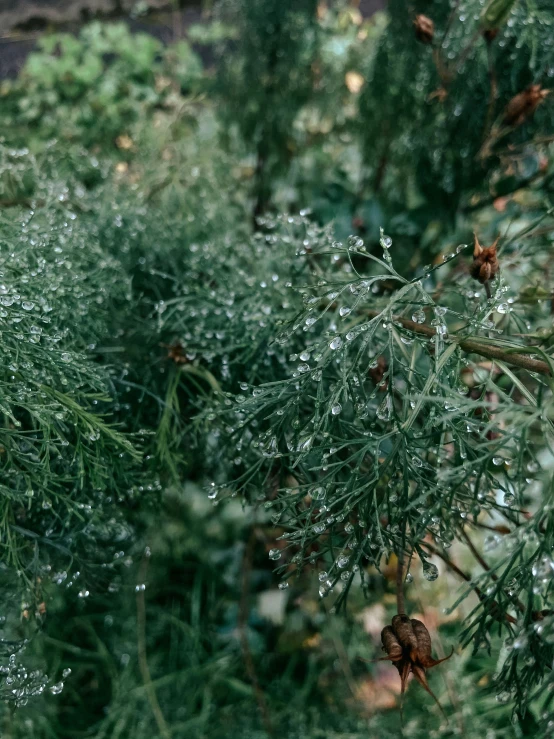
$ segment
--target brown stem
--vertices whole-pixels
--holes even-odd
[[[489,42],[487,46],[488,70],[490,86],[489,101],[484,129],[484,137],[486,138],[492,123],[497,96],[498,88],[496,73],[491,45]]]
[[[148,664],[146,645],[146,619],[145,592],[142,586],[144,585],[148,566],[148,557],[145,555],[142,560],[138,574],[138,581],[136,593],[137,627],[137,638],[138,660],[139,668],[148,700],[157,725],[160,737],[164,739],[171,739],[171,733],[165,719],[158,700],[156,690],[152,680]]]
[[[460,530],[461,534],[474,557],[485,571],[490,572],[490,568],[482,556],[478,551],[469,537],[465,530],[462,527]],[[492,580],[498,580],[497,576],[493,573],[491,573]]]
[[[239,605],[238,622],[238,629],[240,637],[241,648],[246,669],[253,688],[255,697],[267,735],[273,737],[274,733],[266,700],[259,682],[247,635],[247,629],[249,598],[249,591],[250,577],[256,541],[256,530],[253,528],[244,552],[242,571],[241,597]]]
[[[405,607],[404,584],[403,568],[404,554],[401,550],[397,556],[396,585],[397,613],[401,615],[406,613]]]
[[[468,353],[473,353],[492,360],[496,359],[508,364],[545,375],[551,375],[551,370],[549,364],[541,360],[534,359],[526,355],[511,353],[497,346],[485,344],[480,340],[468,338],[464,339],[451,335],[451,340],[457,343],[462,350]],[[394,316],[393,320],[415,333],[433,338],[437,334],[432,327],[420,324],[400,316]],[[371,318],[381,315],[381,311],[369,310],[366,314]],[[533,347],[522,347],[529,351],[529,353],[533,353]]]
[[[497,582],[498,578],[496,574],[490,571],[490,567],[478,551],[465,530],[461,527],[460,531],[462,536],[471,552],[477,561],[485,571],[490,573],[490,576],[493,581]],[[514,604],[521,613],[525,613],[525,605],[518,599],[513,599]]]
[[[490,283],[488,280],[483,283],[484,285],[487,297],[489,300],[493,297],[492,296],[490,285]]]
[[[428,551],[442,559],[448,568],[454,572],[471,586],[474,591],[481,602],[486,601],[486,597],[478,586],[471,583],[471,578],[444,554],[432,545],[427,542],[420,542],[421,546],[425,547]],[[500,622],[505,621],[509,623],[516,623],[516,619],[508,613],[499,613],[497,608],[492,607],[489,612],[491,616],[496,620]]]

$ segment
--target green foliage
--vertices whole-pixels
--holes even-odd
[[[516,189],[538,173],[542,154],[533,144],[533,138],[552,130],[553,118],[552,105],[543,105],[521,125],[500,134],[498,130],[503,112],[510,99],[532,83],[547,84],[554,62],[549,2],[516,3],[508,21],[497,26],[498,35],[489,43],[482,37],[480,19],[481,3],[468,0],[457,4],[453,12],[443,2],[419,3],[414,9],[404,0],[396,0],[391,4],[387,29],[381,39],[369,80],[360,100],[360,112],[364,122],[363,131],[365,158],[375,171],[386,164],[389,172],[391,191],[404,200],[408,195],[399,186],[400,182],[413,183],[431,206],[454,214],[461,202],[490,189],[500,195]],[[413,25],[413,11],[430,16],[436,25],[432,49],[416,40]],[[511,156],[508,147],[511,143],[520,146]],[[511,178],[509,188],[503,186]]]
[[[39,43],[39,50],[30,55],[20,78],[14,85],[5,87],[3,128],[11,140],[21,140],[33,136],[43,139],[57,137],[87,146],[113,144],[117,136],[128,132],[141,115],[145,115],[157,108],[171,105],[175,89],[189,92],[197,88],[202,74],[201,61],[184,40],[166,53],[160,42],[145,34],[131,34],[124,23],[105,25],[96,22],[85,26],[77,38],[67,32],[44,36]],[[164,74],[171,69],[172,79],[165,79]]]
[[[230,122],[237,124],[241,134],[256,154],[256,211],[261,214],[267,206],[271,193],[271,181],[290,161],[289,145],[292,126],[300,108],[309,100],[313,83],[312,65],[318,42],[318,28],[316,14],[317,0],[226,0],[219,5],[219,12],[226,23],[234,26],[241,43],[229,52],[228,45],[224,45],[219,56],[219,88],[224,99]]]
[[[0,695],[6,702],[3,732],[12,737],[262,737],[269,733],[293,737],[487,737],[546,737],[551,733],[554,624],[552,605],[553,386],[551,149],[547,133],[552,112],[548,98],[523,124],[496,135],[480,161],[490,88],[488,48],[498,66],[498,94],[490,121],[492,132],[507,101],[532,81],[547,83],[551,50],[545,5],[516,3],[491,48],[477,37],[441,103],[428,97],[437,84],[436,54],[413,38],[413,11],[433,14],[440,54],[458,56],[483,21],[474,3],[461,3],[450,25],[445,4],[413,8],[396,1],[388,14],[367,22],[345,3],[317,14],[315,4],[224,0],[213,25],[191,34],[198,43],[215,43],[219,53],[216,86],[207,84],[197,57],[186,42],[167,49],[120,26],[91,24],[77,38],[57,34],[44,40],[19,81],[5,90],[6,146],[0,147],[0,412],[0,562],[6,621],[1,622]],[[363,664],[379,656],[379,631],[396,610],[394,584],[397,558],[403,558],[407,607],[433,624],[433,654],[459,644],[455,656],[429,678],[451,721],[446,723],[430,697],[410,687],[401,720],[395,706],[396,671],[387,664]],[[469,276],[473,228],[487,245],[500,233],[500,276],[486,289]],[[509,194],[525,182],[516,196],[489,207],[497,193]],[[282,216],[269,214],[270,201],[288,209]],[[258,217],[252,230],[252,197]]]

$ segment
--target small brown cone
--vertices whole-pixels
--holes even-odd
[[[414,24],[416,37],[421,43],[430,44],[433,42],[435,28],[433,20],[422,14],[418,14],[414,20]]]
[[[499,263],[497,257],[497,245],[500,237],[499,236],[490,247],[482,247],[479,242],[475,233],[474,236],[474,243],[473,262],[470,268],[470,272],[471,276],[482,284],[494,278],[498,272],[499,268]]]
[[[509,102],[504,111],[502,121],[503,125],[517,127],[533,115],[537,108],[545,99],[551,90],[542,89],[540,84],[532,84],[522,92],[514,96]]]

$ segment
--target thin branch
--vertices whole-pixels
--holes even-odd
[[[405,607],[404,584],[403,568],[404,556],[403,550],[397,556],[396,585],[397,613],[401,615],[406,613]]]
[[[500,360],[508,364],[545,375],[551,375],[551,369],[547,362],[540,360],[534,359],[526,355],[512,353],[497,346],[485,344],[482,340],[466,338],[459,338],[452,334],[450,338],[465,352],[479,355],[486,358]],[[429,337],[433,337],[437,334],[432,327],[420,324],[400,316],[394,316],[392,320],[399,323],[405,328],[415,333]],[[372,318],[382,313],[376,310],[368,310],[367,315]],[[532,347],[521,347],[530,353],[534,353]]]
[[[482,556],[478,551],[466,532],[463,526],[460,530],[462,536],[471,552],[477,561],[485,571],[490,572],[490,568]],[[491,573],[492,580],[498,580],[497,576],[493,573]]]
[[[469,575],[462,570],[452,561],[448,557],[435,547],[427,542],[423,541],[420,544],[433,554],[441,558],[448,568],[454,572],[472,587],[477,596],[482,603],[486,602],[487,598],[479,587],[473,584]],[[493,606],[487,609],[492,617],[499,622],[505,621],[509,623],[516,623],[516,619],[508,613],[499,612],[498,605],[494,602]]]
[[[490,574],[491,579],[496,582],[498,581],[498,577],[493,571],[492,573],[489,566],[475,546],[467,533],[462,526],[460,530],[462,536],[472,554],[483,569]],[[525,614],[525,605],[518,599],[512,599],[514,604],[521,613]]]

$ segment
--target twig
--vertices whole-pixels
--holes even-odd
[[[486,602],[486,597],[480,588],[472,583],[471,578],[444,554],[428,542],[422,541],[421,546],[425,547],[428,551],[442,559],[446,566],[460,577],[471,586],[477,596],[482,603]],[[488,609],[491,616],[496,620],[500,622],[505,621],[509,623],[516,623],[516,619],[508,613],[500,613],[497,605],[495,602],[493,607]]]
[[[490,572],[490,568],[482,556],[478,551],[471,540],[466,532],[462,527],[460,530],[461,534],[474,557],[485,571]],[[497,576],[493,573],[491,573],[492,579],[497,580]]]
[[[138,577],[138,587],[136,591],[137,626],[137,635],[138,657],[139,668],[144,685],[146,694],[152,710],[158,729],[160,737],[164,739],[171,739],[171,733],[163,715],[157,696],[155,687],[152,680],[148,664],[146,646],[146,622],[145,591],[141,588],[145,581],[148,564],[148,557],[145,555],[142,560],[139,570]]]
[[[500,360],[507,364],[519,367],[529,371],[551,376],[551,370],[548,363],[525,355],[511,353],[497,346],[486,344],[479,340],[469,338],[463,339],[451,334],[450,339],[457,343],[462,350],[468,353],[473,353],[489,359],[495,359]],[[392,320],[398,322],[405,328],[417,334],[433,337],[437,334],[432,327],[420,324],[400,316],[394,316]],[[375,310],[368,310],[367,315],[372,318],[379,316],[382,312]],[[534,353],[532,347],[521,347],[530,353]]]
[[[397,613],[401,615],[406,613],[405,606],[404,586],[403,579],[403,567],[404,555],[402,550],[397,556],[396,585]]]
[[[485,571],[489,573],[492,580],[496,582],[498,581],[498,577],[495,573],[491,571],[489,566],[471,540],[463,527],[460,530],[462,536],[471,552],[477,561]],[[525,605],[518,599],[513,599],[514,604],[521,613],[525,614]]]
[[[254,691],[255,696],[267,736],[273,737],[274,733],[265,696],[260,686],[246,631],[248,618],[249,586],[256,539],[256,531],[253,527],[244,553],[242,571],[241,599],[239,604],[238,623],[238,629],[240,637],[241,648],[246,669]]]
[[[484,130],[484,136],[486,137],[492,123],[498,88],[497,80],[491,43],[487,43],[488,75],[489,73],[490,88],[489,103],[486,116]]]

